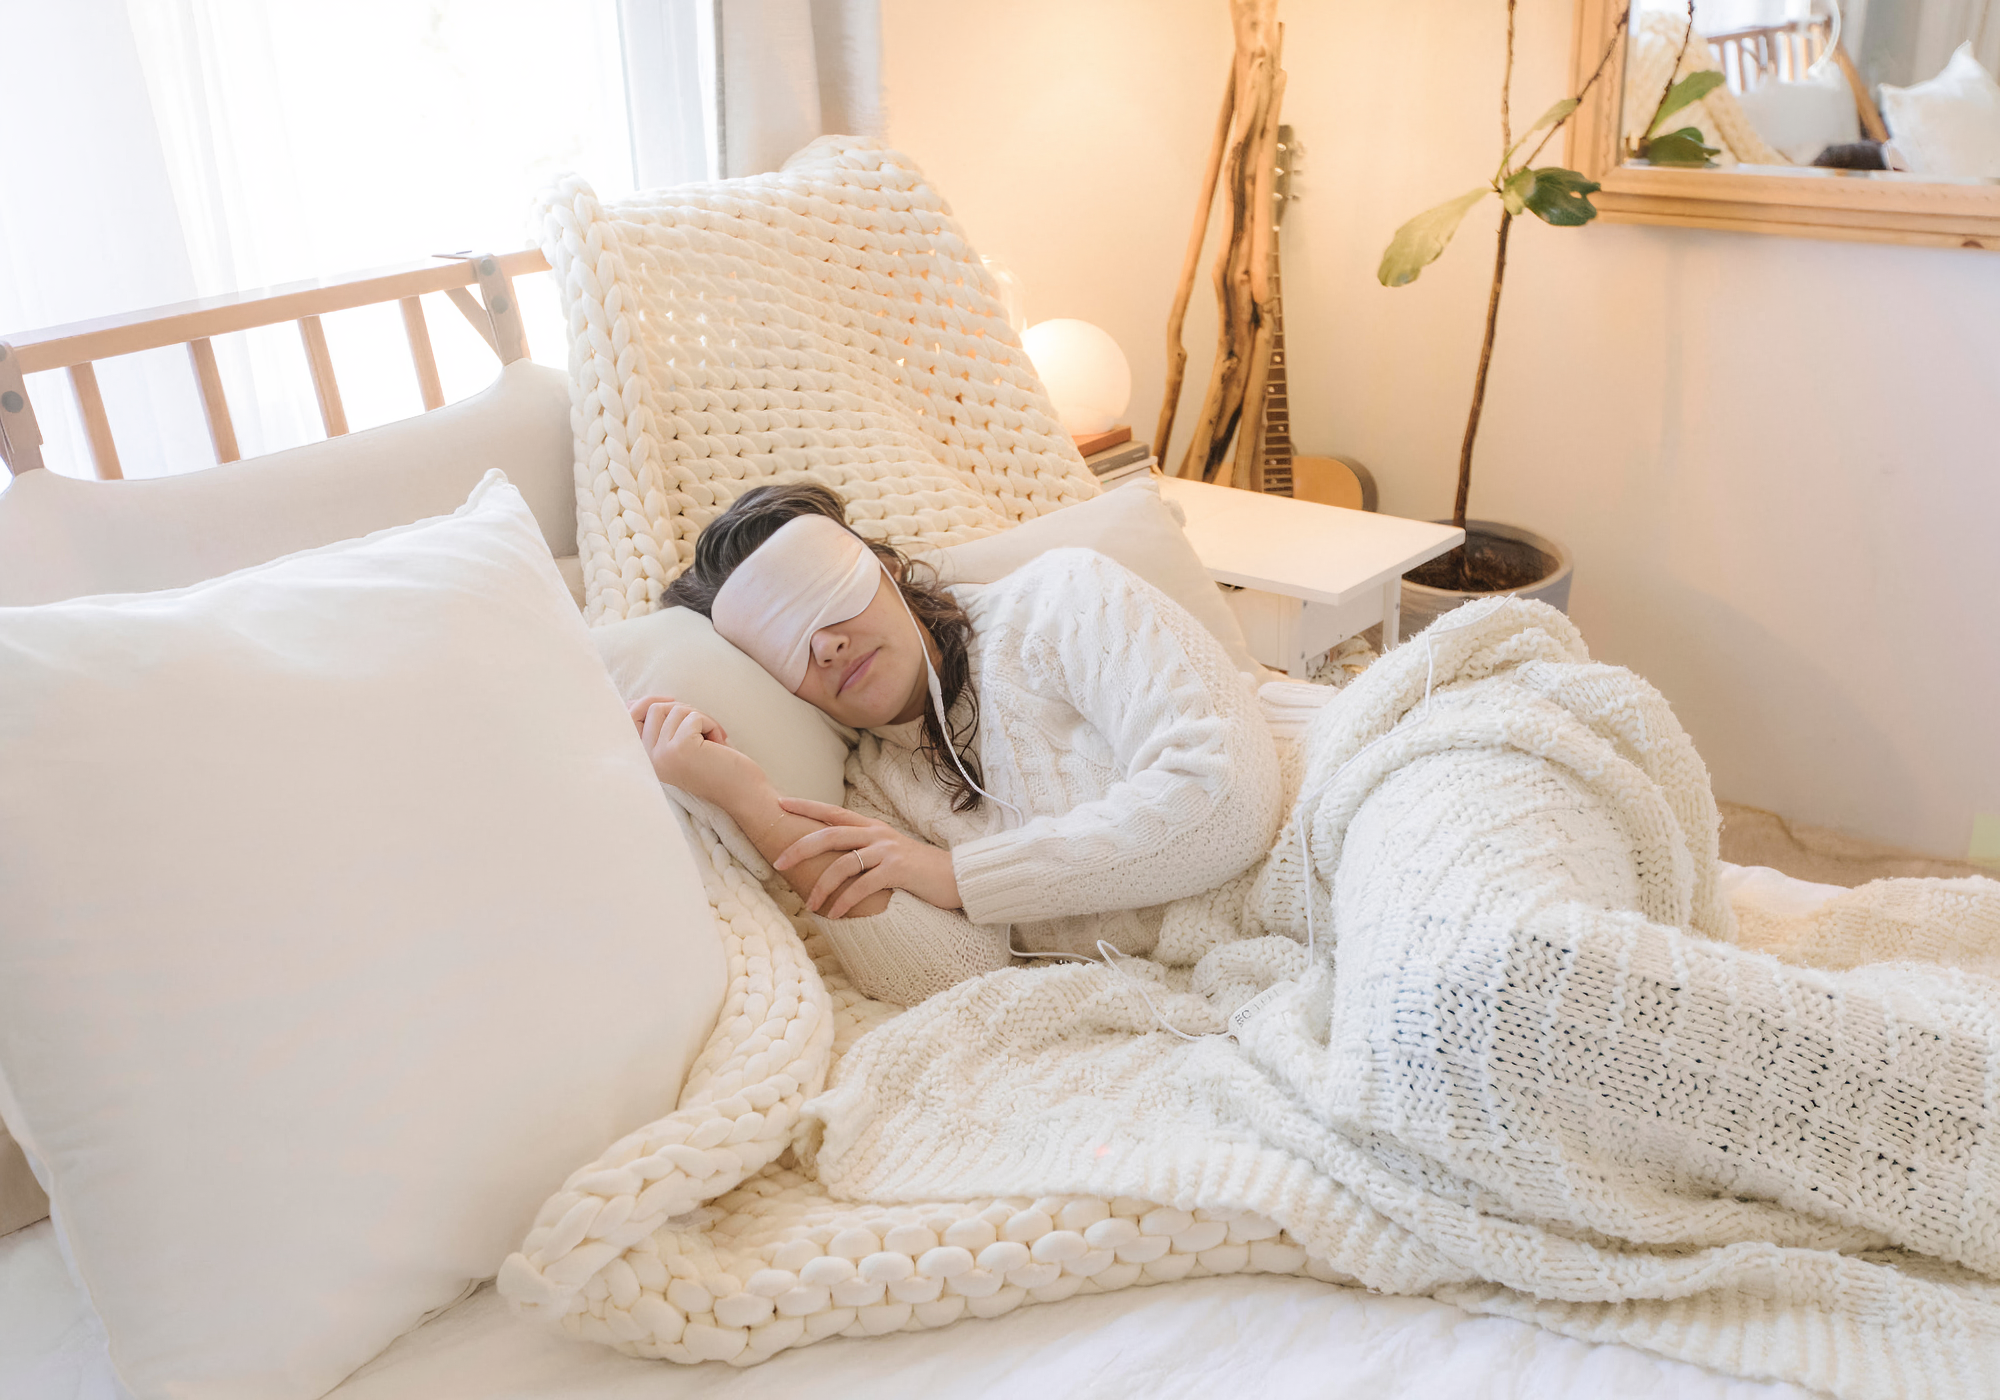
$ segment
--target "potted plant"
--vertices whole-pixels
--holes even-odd
[[[1466,544],[1410,572],[1403,586],[1403,633],[1411,636],[1438,615],[1472,598],[1505,592],[1534,597],[1566,610],[1571,572],[1570,555],[1560,544],[1518,527],[1467,517],[1474,447],[1480,422],[1504,282],[1509,234],[1514,218],[1528,213],[1555,227],[1581,227],[1597,215],[1589,196],[1601,187],[1572,169],[1533,164],[1547,143],[1567,123],[1605,71],[1629,24],[1629,9],[1620,20],[1595,70],[1578,93],[1554,103],[1517,142],[1511,133],[1510,110],[1517,0],[1507,0],[1506,63],[1501,96],[1501,158],[1491,180],[1411,219],[1397,229],[1381,260],[1377,279],[1387,287],[1405,286],[1442,253],[1465,216],[1491,195],[1501,201],[1494,267],[1482,344],[1462,446],[1452,523],[1467,532]],[[1704,165],[1714,153],[1694,126],[1665,132],[1667,120],[1723,83],[1723,74],[1709,70],[1676,79],[1672,74],[1635,153],[1655,164]],[[1688,34],[1693,34],[1693,6],[1690,0]],[[1539,136],[1526,156],[1520,152]]]

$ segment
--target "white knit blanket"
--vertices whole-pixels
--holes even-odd
[[[927,1327],[1107,1288],[1244,1269],[1303,1273],[1520,1317],[1586,1340],[1617,1340],[1747,1377],[1790,1380],[1849,1397],[2000,1394],[1993,1086],[2000,1085],[1999,883],[1879,881],[1800,919],[1764,918],[1741,930],[1717,890],[1715,813],[1703,768],[1661,696],[1627,671],[1591,663],[1568,620],[1536,603],[1478,604],[1367,670],[1312,722],[1290,766],[1303,794],[1272,857],[1253,873],[1171,914],[1157,963],[1001,971],[903,1012],[859,1000],[774,900],[699,831],[736,978],[724,1018],[675,1115],[630,1136],[569,1180],[500,1277],[515,1303],[639,1355],[745,1364],[824,1336]],[[1279,987],[1237,1040],[1163,1031],[1140,986],[1168,1023],[1201,1035],[1263,987]],[[1300,946],[1311,899],[1315,958]],[[1311,878],[1295,833],[1310,830]]]
[[[842,492],[854,527],[867,536],[937,547],[979,537],[1098,493],[997,300],[997,288],[933,187],[909,159],[864,137],[821,137],[772,175],[650,192],[608,204],[572,175],[542,197],[543,234],[569,331],[580,555],[590,623],[644,614],[691,558],[697,532],[742,492],[768,482],[811,477]]]

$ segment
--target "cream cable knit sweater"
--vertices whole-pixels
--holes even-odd
[[[847,768],[850,806],[951,850],[965,912],[943,911],[899,890],[880,916],[818,921],[858,987],[874,998],[909,1005],[1010,960],[1009,931],[1020,949],[1094,956],[1099,938],[1135,955],[1155,947],[1168,901],[1206,892],[1240,874],[1267,852],[1277,829],[1281,796],[1276,749],[1253,694],[1217,642],[1186,611],[1122,566],[1087,549],[1061,549],[1043,555],[996,584],[953,590],[973,620],[972,683],[979,700],[978,754],[984,786],[1022,811],[1025,823],[990,801],[971,813],[955,813],[919,744],[918,722],[865,733]]]

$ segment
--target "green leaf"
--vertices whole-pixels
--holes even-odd
[[[1580,104],[1580,98],[1572,97],[1557,101],[1504,154],[1501,164],[1501,173],[1505,171],[1507,164],[1520,149],[1527,144],[1528,140],[1541,131],[1562,121],[1577,109]]]
[[[1655,165],[1707,166],[1710,162],[1710,158],[1719,153],[1719,148],[1706,145],[1701,130],[1695,127],[1685,127],[1676,131],[1652,137],[1640,144],[1640,156]]]
[[[1537,181],[1537,172],[1523,168],[1507,179],[1501,191],[1503,204],[1510,215],[1519,216],[1524,212],[1536,191]]]
[[[1581,226],[1597,216],[1597,211],[1587,197],[1602,187],[1573,170],[1557,167],[1545,167],[1532,172],[1534,179],[1524,196],[1525,207],[1551,226]]]
[[[1378,279],[1384,286],[1397,287],[1415,280],[1423,267],[1436,259],[1446,247],[1466,213],[1479,201],[1493,192],[1490,186],[1481,186],[1414,217],[1398,228],[1383,255],[1378,271]]]
[[[1568,97],[1560,100],[1552,105],[1537,121],[1527,134],[1531,135],[1553,125],[1567,117],[1579,107],[1581,99],[1577,97]]]
[[[1715,70],[1703,70],[1689,75],[1673,85],[1668,89],[1648,131],[1649,137],[1660,131],[1668,117],[1704,97],[1725,82],[1724,74]]]

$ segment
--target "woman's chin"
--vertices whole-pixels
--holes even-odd
[[[908,686],[891,687],[877,682],[866,686],[860,694],[844,698],[843,708],[849,717],[834,715],[849,727],[872,729],[885,727],[922,717],[924,706],[908,697]],[[905,693],[888,699],[877,692],[893,690]]]
[[[897,707],[882,705],[873,705],[858,713],[864,716],[845,721],[850,727],[873,729],[887,727],[901,722],[901,714]]]

